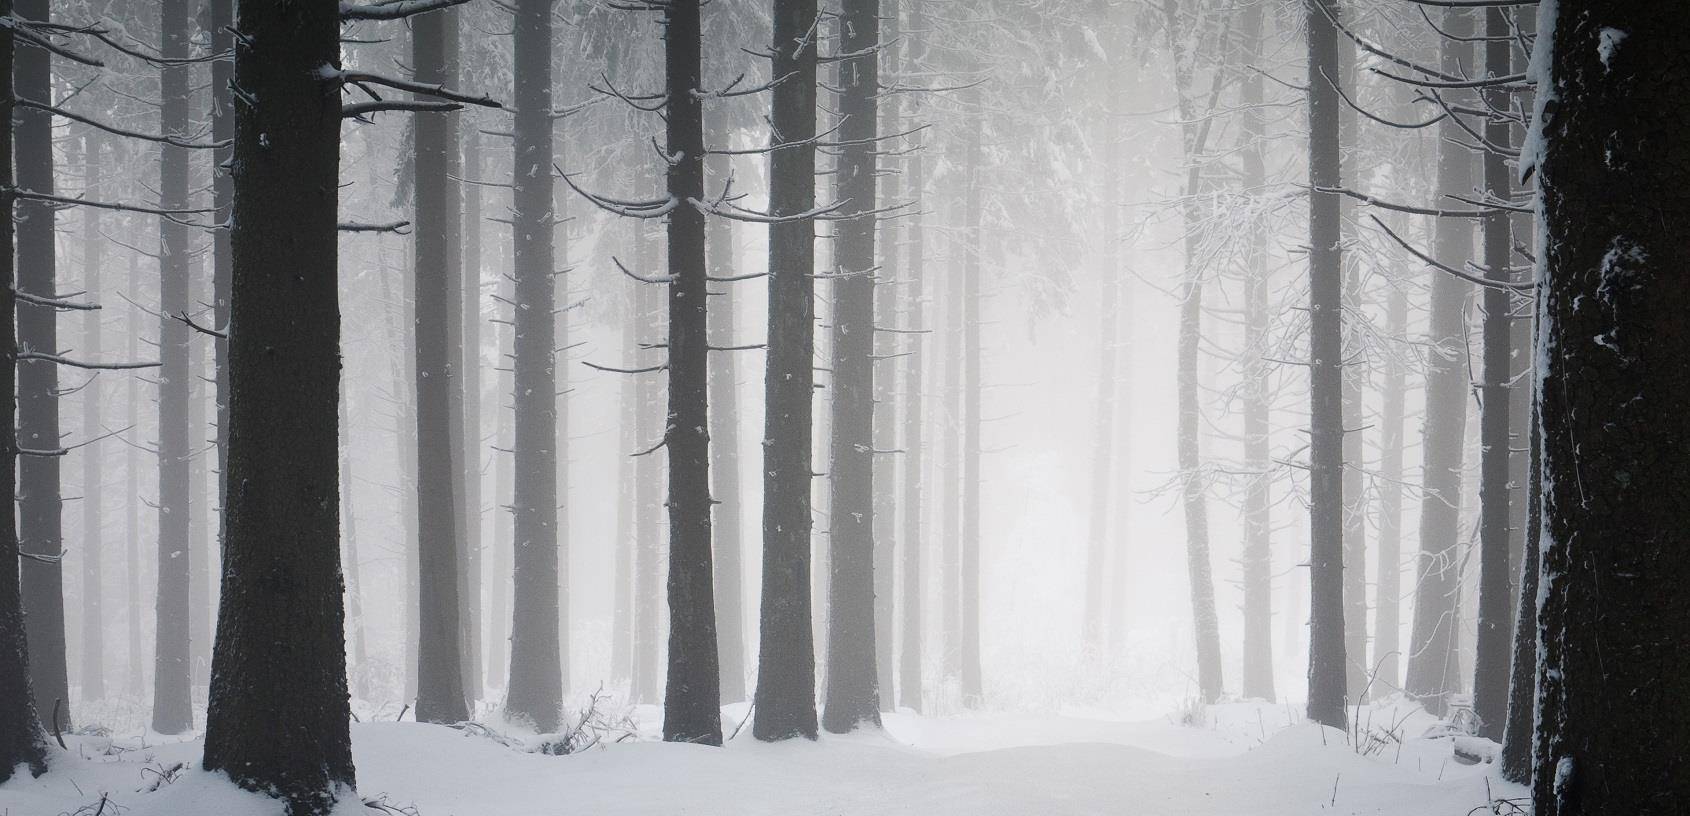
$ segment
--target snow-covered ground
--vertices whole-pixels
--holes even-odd
[[[887,717],[886,730],[767,746],[742,733],[722,749],[652,741],[655,709],[637,709],[642,737],[564,757],[525,753],[483,733],[405,722],[366,722],[352,727],[360,796],[417,816],[480,816],[484,814],[654,814],[867,816],[873,814],[940,816],[1059,816],[1063,814],[1122,814],[1129,816],[1299,816],[1328,813],[1379,816],[1464,816],[1494,798],[1523,796],[1522,790],[1497,781],[1490,768],[1453,762],[1450,740],[1421,737],[1434,722],[1416,709],[1388,704],[1361,710],[1362,736],[1304,724],[1293,707],[1239,702],[1151,719],[1117,719],[1108,712],[1072,710],[1053,715],[994,713],[938,718],[900,714]],[[276,803],[238,790],[221,777],[198,770],[199,742],[67,734],[68,751],[55,752],[49,773],[33,780],[24,774],[0,788],[0,814],[7,816],[92,816],[106,797],[104,816],[264,816],[280,812]],[[347,801],[336,816],[364,816],[381,812]],[[746,716],[743,704],[725,712],[730,729]]]

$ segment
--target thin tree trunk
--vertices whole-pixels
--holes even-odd
[[[645,376],[622,378],[619,383],[619,440],[617,520],[618,534],[614,570],[611,677],[613,681],[631,681],[634,676],[635,611],[634,584],[636,553],[640,540],[641,525],[638,519],[639,493],[636,483],[637,459],[631,455],[642,446],[639,421],[641,388],[639,382]],[[646,285],[629,279],[625,293],[622,318],[622,347],[631,360],[638,345],[641,301],[638,290]]]
[[[902,627],[899,656],[898,702],[919,713],[925,710],[923,683],[923,636],[925,619],[923,605],[924,498],[922,488],[926,458],[924,447],[924,368],[936,349],[911,335],[909,356],[903,361],[902,437],[903,458],[900,621]],[[925,331],[931,312],[925,269],[925,214],[918,207],[904,222],[906,293],[904,327],[910,331]],[[899,4],[907,11],[913,40],[899,51],[902,72],[913,77],[926,57],[926,23],[919,1]],[[923,151],[917,148],[910,156],[905,167],[905,201],[924,201],[926,178]],[[910,120],[914,114],[912,101],[900,107]]]
[[[1244,504],[1243,581],[1244,642],[1241,691],[1245,699],[1276,700],[1272,629],[1272,534],[1271,501],[1273,464],[1270,457],[1271,364],[1267,361],[1270,320],[1267,223],[1251,222],[1245,286],[1245,346],[1243,412],[1245,469],[1250,473]],[[1259,106],[1264,102],[1264,80],[1260,73],[1248,70],[1242,78],[1241,187],[1251,196],[1264,189],[1267,179],[1265,163],[1266,142],[1265,119]],[[1262,5],[1251,3],[1241,12],[1246,64],[1258,64],[1262,50],[1264,13]]]
[[[190,238],[187,227],[171,219],[160,219],[160,304],[159,351],[162,363],[159,382],[158,582],[152,729],[163,734],[184,733],[193,727],[190,681],[190,566],[194,551],[190,537],[192,505],[190,484],[191,450],[188,403],[191,398],[189,328],[175,317],[190,309]],[[182,139],[190,138],[188,113],[190,65],[170,63],[161,68],[161,131]],[[188,206],[189,151],[166,143],[162,148],[159,207],[169,210]],[[173,60],[189,57],[190,26],[187,0],[165,0],[161,3],[162,57]]]
[[[1514,356],[1513,296],[1499,286],[1486,288],[1483,294],[1483,381],[1481,392],[1480,568],[1476,655],[1474,666],[1474,713],[1479,721],[1479,735],[1499,741],[1503,736],[1509,692],[1517,567],[1512,558],[1513,491],[1508,482],[1513,461],[1511,428],[1513,379],[1517,372]],[[1492,280],[1512,283],[1512,216],[1500,209],[1483,220],[1484,263]],[[1494,78],[1513,73],[1510,11],[1497,7],[1486,9],[1485,73]],[[1510,168],[1505,157],[1488,151],[1482,156],[1485,191],[1492,200],[1507,201],[1511,196]],[[1511,139],[1507,121],[1486,121],[1484,132],[1487,141],[1504,147]],[[1507,90],[1485,89],[1486,103],[1506,109],[1511,103]]]
[[[787,77],[773,90],[771,143],[795,146],[770,152],[770,212],[780,220],[769,227],[768,305],[763,462],[762,565],[759,651],[754,706],[753,736],[764,741],[817,737],[815,661],[811,602],[812,458],[815,316],[814,282],[815,264],[814,221],[797,216],[815,207],[817,66],[817,0],[773,0],[772,76]]]
[[[980,618],[981,610],[981,427],[982,283],[981,242],[987,237],[983,229],[983,114],[976,113],[968,127],[966,151],[965,237],[962,273],[963,296],[962,307],[962,433],[960,574],[958,602],[960,610],[959,689],[964,706],[979,706],[983,701]]]
[[[290,816],[326,815],[355,784],[350,741],[337,484],[340,329],[337,283],[337,215],[340,105],[338,88],[321,78],[320,69],[339,67],[339,18],[334,5],[290,6],[242,0],[237,26],[244,36],[235,54],[235,84],[252,103],[236,109],[231,299],[229,483],[240,486],[229,494],[224,580],[205,736],[204,767],[227,775],[240,786],[286,800]]]
[[[722,700],[734,703],[748,698],[745,682],[742,530],[743,504],[740,487],[738,381],[738,352],[725,349],[735,346],[735,302],[730,284],[717,284],[709,303],[709,338],[713,351],[710,357],[709,378],[715,537],[714,572]],[[725,279],[734,276],[734,235],[729,218],[715,218],[708,223],[707,248],[712,278]],[[716,184],[726,183],[730,168],[725,156],[711,155],[706,160]]]
[[[45,772],[45,736],[35,712],[32,697],[23,601],[19,581],[20,551],[16,533],[16,507],[11,495],[0,499],[0,656],[0,742],[0,784],[8,780],[19,765],[26,765],[34,776]],[[12,361],[0,367],[0,393],[13,393],[16,383],[15,290],[12,218],[0,225],[0,356]],[[9,213],[15,205],[13,167],[13,128],[0,128],[0,205]],[[14,110],[14,36],[10,27],[0,30],[0,75],[8,80],[0,84],[0,109]],[[10,450],[16,448],[14,401],[0,399],[0,438]],[[0,491],[15,493],[16,455],[0,455]],[[0,16],[9,18],[14,11],[12,0],[0,0]]]
[[[363,611],[358,540],[353,500],[354,474],[348,399],[343,385],[338,403],[339,447],[340,531],[344,545],[344,563],[346,616],[351,638],[350,671],[353,679],[352,692],[360,697],[367,695],[364,670],[367,664],[366,629]]]
[[[1343,503],[1344,440],[1342,387],[1343,371],[1343,278],[1338,195],[1317,191],[1336,188],[1341,184],[1338,95],[1338,35],[1332,21],[1337,13],[1335,0],[1307,0],[1309,108],[1310,213],[1309,276],[1311,324],[1310,328],[1311,596],[1308,718],[1325,726],[1343,728],[1346,721],[1346,660],[1344,590]]]
[[[964,338],[965,260],[967,240],[964,234],[965,213],[962,195],[957,191],[952,193],[949,245],[944,312],[946,348],[944,356],[944,385],[941,410],[944,434],[944,461],[941,466],[943,487],[939,593],[939,618],[941,637],[941,672],[947,683],[959,675],[961,647],[961,610],[960,599],[962,520],[962,411]]]
[[[453,120],[445,113],[418,113],[415,130],[415,192],[414,267],[415,309],[419,603],[418,681],[416,715],[418,721],[451,723],[467,719],[462,584],[459,575],[463,556],[457,483],[458,460],[453,442],[462,424],[454,422],[453,401],[455,356],[450,325],[456,319],[455,296],[461,287],[451,274],[451,237],[458,223],[447,173],[451,164]],[[456,10],[427,12],[411,19],[415,81],[428,85],[444,84],[448,77],[448,17]]]
[[[142,597],[141,534],[140,508],[141,458],[139,446],[128,446],[125,459],[126,605],[128,676],[127,691],[138,696],[145,686]],[[127,360],[137,359],[144,312],[133,308],[125,322]],[[142,384],[139,377],[129,377],[126,389],[126,427],[138,428]],[[129,254],[127,291],[140,294],[139,253]],[[133,218],[129,224],[133,234]]]
[[[507,709],[512,716],[529,720],[541,732],[556,731],[561,713],[563,687],[559,622],[559,568],[556,440],[557,436],[552,168],[553,132],[551,75],[552,5],[550,0],[518,0],[515,22],[515,155],[513,181],[514,335],[514,381],[513,612]]]
[[[1368,659],[1367,536],[1367,503],[1364,487],[1364,436],[1360,429],[1367,425],[1363,400],[1369,372],[1363,366],[1344,365],[1342,381],[1343,451],[1344,632],[1346,661],[1346,694],[1349,704],[1358,706],[1366,700],[1371,666]],[[1358,117],[1354,107],[1344,103],[1338,107],[1339,131],[1340,178],[1357,178],[1354,162],[1360,157],[1350,148],[1358,143]],[[1338,37],[1338,81],[1353,100],[1359,92],[1356,43],[1346,35]],[[1352,254],[1343,265],[1343,310],[1358,315],[1363,309],[1360,258]],[[1366,339],[1357,320],[1344,322],[1342,358],[1347,359],[1362,353]],[[1340,197],[1340,245],[1354,240],[1354,200]],[[1352,2],[1336,7],[1339,13],[1354,19]]]
[[[1458,591],[1456,553],[1462,489],[1462,475],[1469,380],[1466,355],[1467,303],[1471,287],[1453,276],[1432,269],[1426,404],[1423,436],[1423,492],[1420,522],[1420,551],[1416,573],[1414,620],[1409,646],[1406,691],[1438,715],[1443,714],[1447,694],[1455,688],[1459,675],[1456,668],[1455,621]],[[1442,195],[1470,195],[1472,168],[1471,148],[1458,143],[1467,138],[1455,124],[1442,125],[1437,186]],[[1441,71],[1460,72],[1472,66],[1472,42],[1457,39],[1473,36],[1471,11],[1446,9],[1440,27],[1450,35],[1441,44]],[[1444,218],[1434,224],[1433,256],[1441,263],[1459,268],[1472,257],[1472,229],[1465,219]]]
[[[81,696],[84,701],[105,698],[104,637],[105,616],[102,561],[105,556],[105,540],[103,535],[104,483],[106,472],[105,446],[101,443],[104,390],[98,377],[93,377],[81,388],[83,437],[82,460],[82,629]],[[84,258],[82,289],[88,292],[104,292],[102,278],[105,245],[100,230],[100,210],[93,208],[82,208]],[[97,130],[84,134],[84,195],[91,199],[104,198],[101,170],[104,140]],[[82,315],[83,330],[82,353],[98,360],[102,351],[102,314],[100,310],[87,310]]]
[[[1401,687],[1400,633],[1403,491],[1404,467],[1404,426],[1406,391],[1406,368],[1398,350],[1386,355],[1381,393],[1382,403],[1379,434],[1380,466],[1378,509],[1378,541],[1374,637],[1375,688],[1382,694],[1388,694]],[[1406,339],[1408,327],[1408,298],[1401,286],[1392,285],[1387,295],[1385,337]]]
[[[874,606],[874,478],[873,459],[875,232],[876,163],[872,141],[877,135],[879,0],[843,0],[839,48],[843,54],[868,54],[840,62],[840,138],[846,145],[838,160],[839,196],[850,203],[836,230],[832,319],[830,495],[827,667],[822,726],[832,733],[848,733],[863,725],[880,726]]]
[[[1527,529],[1522,560],[1514,636],[1509,696],[1500,767],[1500,771],[1504,778],[1517,784],[1531,784],[1535,718],[1538,697],[1539,639],[1538,613],[1541,560],[1541,518],[1543,487],[1540,431],[1534,409],[1529,439],[1528,514],[1530,525]]]
[[[489,620],[489,682],[494,686],[509,689],[509,631],[505,628],[513,619],[511,597],[514,587],[514,519],[508,522],[503,514],[495,513],[493,544],[488,572],[491,577]],[[496,394],[497,440],[492,457],[495,474],[495,508],[514,507],[514,328],[500,324],[495,326],[498,353]],[[507,265],[501,254],[500,273],[497,278],[497,302],[501,304],[514,301],[514,262]],[[628,501],[623,495],[618,502],[618,514],[626,513]],[[613,674],[613,678],[627,677],[624,670]],[[511,395],[512,404],[507,408],[504,395]],[[624,410],[624,425],[628,415]]]
[[[462,197],[461,312],[459,323],[461,329],[462,415],[462,435],[465,466],[464,491],[468,588],[465,601],[471,613],[475,686],[478,690],[486,680],[490,658],[485,663],[482,645],[498,638],[489,630],[503,622],[490,621],[484,613],[482,594],[484,575],[492,574],[484,563],[483,454],[481,423],[482,382],[481,377],[481,259],[482,185],[474,183],[459,184]],[[483,178],[480,135],[473,120],[464,120],[469,124],[462,130],[461,177],[475,182]]]
[[[665,425],[662,414],[660,382],[654,374],[638,376],[636,434],[639,440],[635,471],[637,530],[633,599],[634,609],[633,672],[630,700],[639,703],[658,703],[659,663],[661,657],[660,618],[662,611],[661,577],[663,478],[663,449],[649,450],[663,438]],[[656,343],[664,321],[665,309],[660,288],[642,283],[635,292],[640,344]],[[636,269],[654,269],[654,241],[642,221],[636,223]]]

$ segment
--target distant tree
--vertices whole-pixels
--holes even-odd
[[[104,392],[98,377],[93,377],[81,389],[84,446],[82,450],[82,626],[81,695],[84,700],[101,700],[105,695],[105,615],[102,562],[105,555],[105,539],[103,533],[105,450],[100,443]],[[102,275],[105,241],[101,233],[100,209],[90,207],[82,208],[83,248],[82,291],[102,292]],[[86,198],[102,198],[102,162],[106,160],[103,137],[92,127],[83,136],[83,188]],[[98,358],[102,344],[102,311],[89,309],[82,312],[83,332],[81,352]]]
[[[161,362],[158,400],[159,434],[157,583],[155,653],[152,730],[165,734],[185,733],[193,728],[190,643],[190,564],[197,549],[191,545],[192,493],[190,475],[192,453],[188,406],[191,398],[190,327],[181,319],[190,309],[190,228],[178,218],[160,219],[159,255],[160,297],[159,345]],[[160,67],[160,127],[163,134],[182,140],[192,137],[189,111],[192,64],[188,62],[192,32],[188,0],[162,0],[159,6],[163,44],[158,54],[166,61]],[[190,151],[180,145],[161,144],[158,206],[165,210],[182,210],[189,206]]]
[[[557,415],[554,323],[553,170],[553,127],[551,58],[552,0],[519,0],[514,7],[515,154],[512,197],[514,278],[514,489],[512,505],[514,524],[514,577],[512,602],[511,657],[507,710],[545,732],[556,730],[562,705],[563,687],[559,622],[559,571],[556,430]]]
[[[415,128],[415,184],[414,276],[415,306],[418,532],[420,641],[417,652],[417,720],[431,722],[456,722],[467,718],[462,584],[459,574],[462,567],[458,448],[452,405],[456,363],[449,323],[456,321],[455,295],[460,288],[449,259],[458,220],[456,200],[448,178],[455,122],[446,112],[419,112]],[[448,38],[450,9],[420,14],[411,21],[414,80],[424,86],[444,85],[448,79],[448,51],[456,48]]]
[[[822,724],[829,732],[846,733],[866,724],[880,725],[874,607],[873,415],[876,161],[875,141],[878,130],[880,0],[843,0],[841,20],[839,138],[843,145],[836,166],[838,193],[845,206],[834,236],[831,332],[832,357],[829,384],[832,407],[829,476],[829,550],[827,670]]]
[[[773,0],[772,76],[785,78],[772,90],[769,171],[771,224],[769,238],[769,294],[765,388],[762,539],[763,547],[759,650],[754,706],[753,735],[764,741],[817,737],[815,670],[811,593],[811,516],[815,306],[814,298],[815,242],[813,220],[804,216],[815,207],[818,6],[816,0]]]
[[[1337,0],[1306,0],[1308,64],[1310,221],[1309,252],[1310,333],[1311,601],[1307,717],[1323,725],[1342,728],[1347,720],[1342,479],[1344,471],[1342,389],[1343,365],[1343,280],[1338,194],[1340,179],[1338,34],[1335,25]]]
[[[1690,798],[1690,776],[1684,769],[1683,748],[1690,740],[1690,655],[1683,647],[1685,621],[1690,615],[1690,560],[1684,558],[1690,503],[1683,476],[1690,468],[1690,448],[1684,443],[1690,409],[1690,276],[1690,248],[1683,239],[1690,229],[1690,110],[1681,103],[1690,89],[1684,56],[1690,21],[1676,4],[1651,0],[1563,0],[1540,10],[1538,59],[1530,73],[1539,82],[1535,144],[1521,159],[1525,171],[1537,170],[1544,245],[1538,247],[1538,391],[1543,477],[1537,738],[1532,801],[1535,816],[1679,813]]]
[[[1423,432],[1422,500],[1419,525],[1420,545],[1416,574],[1413,627],[1407,651],[1406,691],[1439,716],[1458,681],[1455,636],[1459,569],[1457,558],[1467,406],[1470,386],[1467,353],[1467,304],[1473,287],[1455,276],[1432,269]],[[1472,186],[1473,151],[1461,142],[1468,137],[1452,119],[1441,125],[1437,176],[1439,195],[1469,196]],[[1447,8],[1438,27],[1447,34],[1440,43],[1440,71],[1456,77],[1473,65],[1474,28],[1471,9]],[[1435,226],[1432,255],[1440,264],[1459,268],[1472,257],[1472,226],[1463,218],[1439,218]]]

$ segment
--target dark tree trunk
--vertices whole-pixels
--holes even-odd
[[[837,161],[839,193],[849,217],[839,222],[834,237],[832,305],[831,421],[827,670],[822,723],[829,732],[842,733],[880,723],[874,610],[873,461],[875,230],[876,165],[874,140],[877,135],[879,0],[843,0],[841,54],[868,54],[840,62],[840,139],[846,144]]]
[[[82,700],[101,700],[105,695],[105,672],[103,561],[106,543],[103,535],[104,493],[106,469],[105,446],[101,443],[104,390],[98,377],[93,377],[81,388],[83,437],[82,460],[82,655],[80,675]],[[103,291],[102,274],[105,243],[100,231],[100,209],[81,208],[84,252],[82,290],[92,293]],[[92,129],[84,135],[84,195],[91,199],[104,199],[102,185],[103,137]],[[98,360],[102,350],[102,311],[90,310],[82,313],[83,339],[81,353]]]
[[[13,496],[0,497],[0,747],[0,784],[8,780],[19,765],[26,765],[34,776],[45,772],[45,738],[32,701],[25,619],[19,580],[20,548],[16,533],[16,506]],[[13,220],[7,218],[0,226],[0,355],[13,361],[0,367],[0,393],[12,393],[16,384],[16,369]],[[16,470],[15,402],[0,398],[0,437],[11,450],[0,456],[0,491],[14,493]],[[9,81],[0,82],[0,108],[9,116],[14,115],[14,37],[10,28],[0,29],[0,75]],[[0,128],[0,208],[9,213],[17,202],[13,194],[13,128]],[[14,11],[12,0],[0,0],[0,17],[10,17]]]
[[[414,255],[416,380],[419,607],[418,680],[416,717],[419,721],[453,723],[467,718],[460,572],[462,523],[457,499],[458,463],[454,443],[461,429],[452,412],[455,358],[450,325],[457,317],[454,307],[461,286],[451,273],[451,238],[458,222],[448,177],[454,120],[444,113],[417,113],[415,129],[415,202]],[[429,85],[443,84],[447,78],[449,39],[448,10],[426,13],[411,19],[415,81]]]
[[[895,568],[897,483],[897,407],[894,394],[896,333],[876,326],[872,346],[872,364],[874,368],[872,422],[872,468],[873,614],[876,636],[875,645],[876,686],[882,712],[894,712],[896,700],[895,652],[896,572]],[[884,282],[899,267],[895,231],[901,225],[882,222],[876,229],[882,229],[880,268],[882,279],[874,286],[873,309],[877,320],[890,322],[896,313],[894,295],[898,290]],[[886,186],[886,199],[895,198],[890,171],[881,181]]]
[[[1243,398],[1244,452],[1246,470],[1251,474],[1245,498],[1243,566],[1244,645],[1241,690],[1244,698],[1271,701],[1276,699],[1271,625],[1272,611],[1271,495],[1273,464],[1270,458],[1270,364],[1267,360],[1270,316],[1267,256],[1268,225],[1254,222],[1249,227],[1248,267],[1245,288],[1245,362]],[[1240,183],[1245,191],[1260,191],[1266,183],[1265,152],[1265,119],[1259,107],[1264,99],[1263,75],[1251,70],[1242,78],[1241,169]],[[1246,64],[1258,64],[1262,50],[1264,13],[1261,4],[1250,4],[1241,12]]]
[[[204,767],[227,774],[239,785],[286,799],[290,816],[326,815],[355,784],[350,744],[337,486],[339,350],[340,324],[337,289],[337,216],[340,109],[338,88],[318,73],[339,66],[339,21],[334,4],[292,5],[242,0],[236,24],[244,36],[235,53],[235,83],[254,104],[236,108],[231,292],[229,480],[223,583],[206,728]]]
[[[191,398],[190,329],[175,316],[187,314],[190,307],[190,228],[171,219],[160,219],[160,258],[159,395],[158,399],[159,439],[157,584],[154,688],[152,729],[163,734],[180,734],[193,728],[190,680],[190,565],[194,551],[190,535],[192,506],[190,481],[191,449],[188,402]],[[189,105],[190,65],[173,63],[161,68],[161,132],[182,139],[190,138]],[[189,150],[168,144],[161,146],[159,206],[164,209],[185,209],[189,196]],[[164,0],[161,4],[162,56],[176,61],[189,56],[190,20],[187,0]]]
[[[780,219],[769,228],[769,286],[763,451],[762,565],[759,648],[753,735],[763,741],[817,737],[815,663],[811,598],[812,428],[814,397],[815,259],[814,221],[799,216],[815,207],[817,44],[812,32],[818,13],[816,0],[774,0],[771,76],[787,77],[773,89],[771,145],[792,144],[770,154],[770,212]]]
[[[1690,261],[1684,237],[1690,230],[1690,110],[1682,104],[1690,90],[1684,55],[1690,20],[1668,4],[1635,0],[1564,0],[1539,36],[1548,38],[1554,97],[1540,104],[1541,152],[1536,161],[1547,246],[1539,247],[1538,392],[1543,474],[1539,683],[1533,811],[1538,816],[1679,813],[1690,796],[1682,749],[1690,740],[1690,653],[1683,648],[1685,622],[1690,616],[1690,560],[1685,560],[1690,401],[1690,279],[1683,274]]]
[[[1409,645],[1406,691],[1440,716],[1457,681],[1455,621],[1458,592],[1457,540],[1462,492],[1462,468],[1469,384],[1467,354],[1467,301],[1472,287],[1451,275],[1432,269],[1423,445],[1423,495],[1419,525],[1420,547],[1415,586],[1414,621]],[[1438,189],[1444,195],[1470,195],[1472,182],[1472,150],[1460,142],[1467,138],[1454,123],[1443,126],[1439,152]],[[1436,221],[1432,255],[1442,263],[1459,268],[1472,256],[1472,228],[1465,219],[1444,218]],[[1472,66],[1472,42],[1446,37],[1441,46],[1441,70],[1458,73]],[[1449,8],[1445,13],[1440,27],[1454,37],[1472,37],[1473,27],[1470,11]]]
[[[18,531],[22,553],[40,558],[26,558],[21,565],[26,629],[29,641],[31,683],[45,721],[58,701],[62,701],[61,722],[68,726],[69,706],[63,579],[60,557],[63,553],[60,456],[24,455],[18,460]],[[17,368],[17,445],[24,450],[53,450],[60,447],[57,364],[46,361],[22,361]],[[25,200],[16,205],[17,288],[21,292],[42,297],[56,296],[55,205]],[[28,108],[15,111],[17,185],[22,189],[48,194],[55,192],[51,114]],[[57,354],[57,309],[24,302],[16,317],[17,345],[21,350]],[[52,102],[50,54],[42,48],[27,47],[17,54],[14,84],[18,98],[45,103]],[[49,18],[50,0],[19,0],[15,11],[20,18],[45,21]]]
[[[745,678],[742,532],[743,502],[740,487],[738,381],[738,351],[721,350],[735,346],[735,302],[730,284],[714,284],[709,309],[711,354],[709,376],[715,540],[714,560],[721,698],[732,703],[748,699]],[[734,276],[734,231],[728,218],[714,218],[708,224],[707,249],[712,278],[723,279]],[[716,184],[725,183],[731,169],[724,155],[707,156]],[[716,137],[726,140],[724,129]]]
[[[1511,406],[1515,365],[1511,292],[1499,285],[1484,289],[1482,333],[1484,346],[1481,394],[1480,567],[1473,710],[1479,721],[1479,736],[1502,740],[1508,701],[1517,567],[1512,563],[1512,490],[1509,483],[1512,461]],[[1483,220],[1483,256],[1488,278],[1503,284],[1512,282],[1512,216],[1498,209]],[[1517,46],[1510,36],[1510,12],[1497,6],[1486,10],[1485,75],[1502,77],[1512,73],[1512,52]],[[1484,190],[1492,200],[1507,201],[1512,196],[1508,159],[1488,150],[1483,157]],[[1490,143],[1505,147],[1511,139],[1507,122],[1487,121],[1483,133]],[[1505,110],[1510,106],[1510,94],[1503,89],[1485,89],[1486,103]]]
[[[1310,208],[1309,279],[1310,297],[1310,367],[1311,595],[1308,718],[1323,725],[1342,728],[1346,721],[1346,656],[1344,608],[1343,494],[1343,280],[1338,195],[1316,191],[1340,186],[1339,97],[1335,81],[1338,74],[1338,34],[1332,21],[1337,13],[1335,0],[1307,0],[1309,116]]]
[[[690,202],[705,200],[703,117],[700,97],[702,61],[701,0],[671,0],[666,11],[665,40],[667,151],[678,158],[668,167],[668,197],[681,203],[668,216],[668,372],[669,376],[668,417],[663,439],[668,455],[669,571],[667,585],[670,616],[663,732],[665,741],[721,744],[720,683],[713,584],[708,397],[708,332],[706,236],[704,214]]]
[[[507,711],[529,721],[542,733],[557,730],[562,704],[563,689],[559,620],[559,570],[556,438],[556,369],[554,349],[553,132],[551,73],[551,0],[520,0],[515,7],[515,154],[513,179],[514,337],[514,542],[511,650]]]

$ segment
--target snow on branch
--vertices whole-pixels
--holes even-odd
[[[340,3],[340,16],[343,21],[353,21],[370,20],[375,21],[396,20],[464,4],[470,0],[384,0],[386,1],[369,4]]]
[[[231,145],[230,139],[216,142],[196,142],[169,135],[145,133],[126,129],[66,110],[56,106],[18,97],[13,103],[18,107],[41,111],[89,126],[113,135],[162,143],[186,149],[217,149]]]
[[[368,72],[337,69],[331,66],[325,66],[318,70],[319,78],[328,81],[337,81],[345,85],[359,86],[379,101],[379,97],[365,86],[371,85],[382,86],[418,95],[428,96],[460,103],[492,108],[503,108],[503,104],[487,96],[475,96],[449,89],[442,85],[430,85]]]
[[[57,354],[29,351],[18,351],[15,355],[16,361],[37,361],[78,368],[94,370],[127,370],[160,367],[160,362],[126,362],[100,363],[75,360]]]

